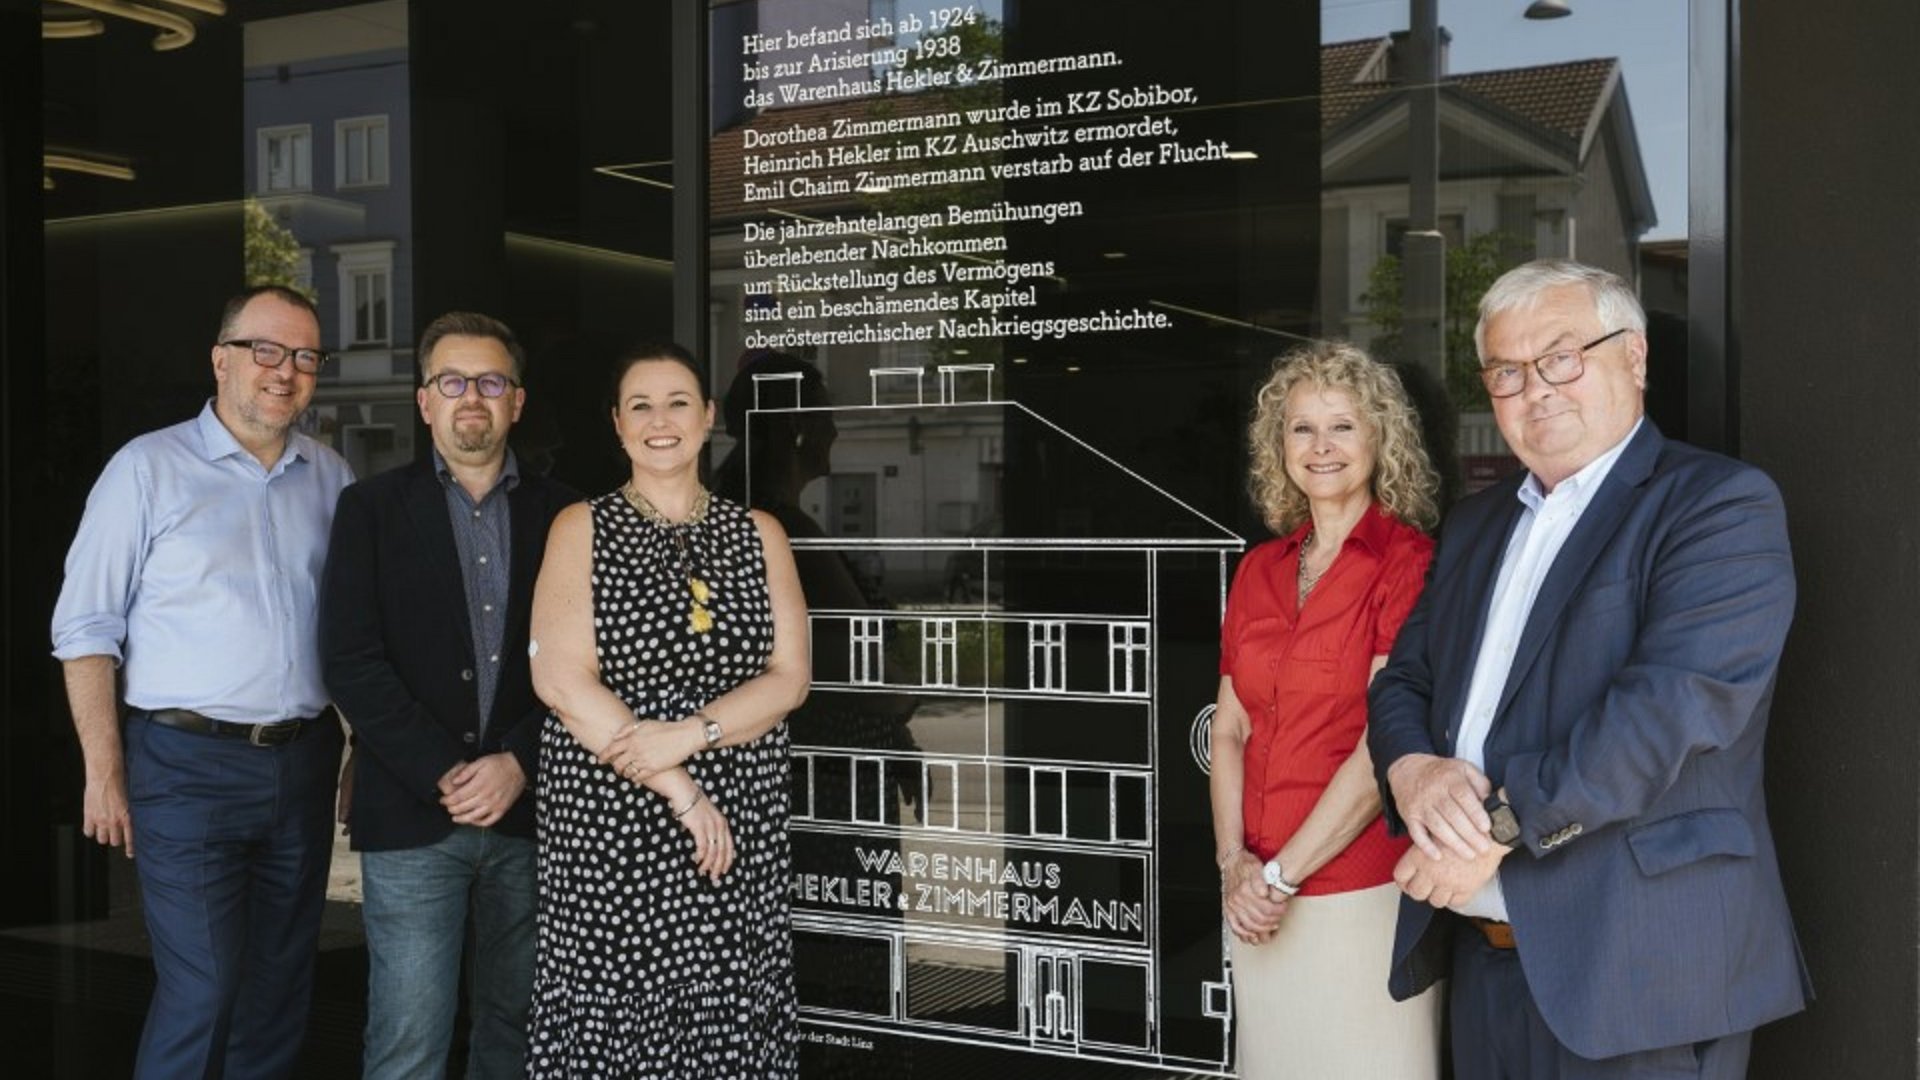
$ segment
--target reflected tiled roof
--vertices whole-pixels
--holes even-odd
[[[1620,66],[1616,58],[1600,58],[1489,71],[1449,74],[1443,81],[1444,87],[1467,98],[1482,100],[1578,144],[1583,143]],[[1385,81],[1384,53],[1390,44],[1386,37],[1327,44],[1321,49],[1321,131],[1331,131],[1375,101],[1397,90],[1396,84]]]

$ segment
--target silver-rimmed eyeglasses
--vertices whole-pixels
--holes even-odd
[[[1628,331],[1627,327],[1619,328],[1576,348],[1555,350],[1527,362],[1496,362],[1479,367],[1479,374],[1490,397],[1497,399],[1518,395],[1526,386],[1526,368],[1531,366],[1543,382],[1555,386],[1577,381],[1584,373],[1584,357],[1587,352]]]
[[[426,380],[426,384],[435,386],[443,396],[453,400],[462,397],[470,384],[476,387],[481,397],[491,399],[500,398],[509,388],[521,385],[518,380],[506,375],[490,372],[475,376],[469,376],[455,372],[445,372]]]
[[[235,339],[220,342],[221,347],[236,347],[248,349],[253,361],[260,366],[272,369],[278,369],[291,357],[295,371],[306,374],[316,374],[329,357],[325,350],[308,348],[293,348],[265,339]]]

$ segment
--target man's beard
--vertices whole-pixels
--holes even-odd
[[[456,426],[452,434],[454,443],[457,449],[464,453],[483,453],[491,450],[498,444],[499,432],[493,425],[489,415],[485,428],[467,429]]]

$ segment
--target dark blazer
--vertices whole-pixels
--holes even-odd
[[[528,779],[526,792],[494,828],[512,836],[533,836],[532,809],[539,729],[545,709],[533,693],[527,654],[531,598],[552,519],[579,496],[563,485],[524,472],[508,494],[511,542],[509,597],[501,674],[485,736],[479,734],[475,652],[445,490],[430,461],[407,465],[351,485],[341,495],[335,513],[320,602],[320,634],[325,683],[356,737],[351,836],[355,850],[390,850],[425,846],[448,836],[454,827],[439,799],[437,780],[458,763],[505,750],[514,753]]]
[[[1754,467],[1664,439],[1649,420],[1632,438],[1559,553],[1531,609],[1485,745],[1487,776],[1506,789],[1523,833],[1499,872],[1528,986],[1545,1021],[1564,1046],[1591,1059],[1695,1042],[1746,1030],[1801,1009],[1810,992],[1780,881],[1762,790],[1763,744],[1778,661],[1796,596],[1783,505],[1773,483]],[[1451,754],[1501,558],[1520,512],[1518,475],[1458,504],[1441,533],[1428,585],[1370,693],[1369,746],[1395,828],[1399,828],[1385,769],[1405,753]],[[1445,974],[1458,918],[1402,897],[1390,987],[1403,1000]]]

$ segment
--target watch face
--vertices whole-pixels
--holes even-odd
[[[1491,812],[1491,837],[1497,842],[1507,846],[1513,846],[1519,837],[1520,831],[1516,818],[1510,806],[1503,804]]]
[[[1263,866],[1263,879],[1267,885],[1279,888],[1282,881],[1279,867],[1273,863],[1269,862]]]
[[[716,746],[720,740],[722,733],[721,729],[717,722],[707,721],[704,726],[703,731],[708,747]]]

